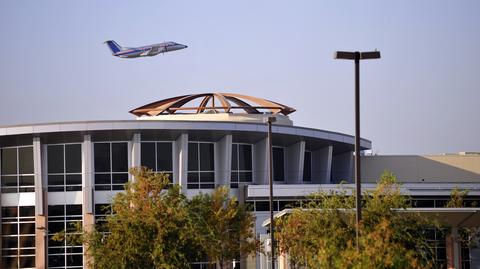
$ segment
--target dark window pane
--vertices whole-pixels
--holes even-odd
[[[35,247],[35,236],[20,236],[20,248],[33,247]]]
[[[94,146],[94,160],[95,172],[110,172],[110,144],[108,143],[95,143]]]
[[[1,189],[1,192],[4,193],[16,193],[18,192],[18,188],[7,188],[5,187]]]
[[[65,187],[66,191],[81,191],[82,189],[82,187],[80,186],[67,186]]]
[[[34,181],[34,177],[32,176],[19,176],[19,186],[33,186],[35,185]]]
[[[252,173],[253,172],[239,172],[239,182],[252,182],[252,177],[253,179]]]
[[[67,255],[67,266],[82,266],[83,262],[83,255]]]
[[[82,176],[80,175],[66,175],[66,185],[81,185],[82,183]]]
[[[258,211],[269,211],[269,202],[267,201],[256,201],[255,204],[255,210]]]
[[[17,186],[17,176],[2,176],[1,179],[1,186],[8,187],[13,187]]]
[[[64,216],[64,206],[62,205],[49,205],[48,208],[48,216]]]
[[[109,204],[95,204],[95,215],[105,215],[110,214],[111,210],[111,208]]]
[[[18,152],[19,156],[19,173],[22,174],[33,174],[34,169],[33,166],[33,147],[21,147]]]
[[[304,158],[304,166],[303,181],[307,181],[310,182],[311,180],[311,152],[305,151]]]
[[[192,172],[194,173],[188,173],[187,180],[188,183],[198,183],[199,181],[198,173],[196,172]]]
[[[273,147],[272,152],[273,150],[273,179],[276,181],[284,181],[284,150],[283,148]]]
[[[238,144],[232,144],[232,151],[231,166],[231,170],[238,170]]]
[[[172,165],[172,143],[171,143],[165,142],[167,143],[157,143],[157,171],[171,171],[173,170]]]
[[[35,249],[20,249],[20,255],[35,255]]]
[[[35,266],[35,256],[29,256],[25,257],[20,257],[20,268],[34,268]]]
[[[63,187],[48,187],[48,191],[51,192],[63,192],[65,191],[65,187],[61,186]]]
[[[200,146],[200,171],[210,171],[214,170],[214,144],[210,143],[201,143]]]
[[[191,171],[198,171],[198,143],[188,143],[188,170]]]
[[[128,156],[127,143],[112,143],[112,172],[127,172],[128,170]]]
[[[109,174],[95,174],[95,184],[111,184],[111,175]]]
[[[66,205],[66,215],[82,215],[82,205]]]
[[[71,144],[69,145],[65,145],[65,164],[66,168],[65,168],[67,173],[81,173],[82,162],[81,149],[81,145],[79,144]]]
[[[15,224],[2,224],[2,235],[14,235],[18,234],[18,226],[15,222]]]
[[[18,215],[18,208],[16,207],[2,207],[2,218],[17,217]]]
[[[47,147],[47,163],[48,173],[64,173],[64,146],[62,145],[51,145]]]
[[[231,182],[238,182],[239,178],[238,172],[233,172],[232,170],[231,175]]]
[[[96,185],[95,188],[96,191],[106,191],[111,190],[111,185]]]
[[[128,180],[128,173],[113,173],[112,176],[112,184],[125,184]]]
[[[2,240],[2,248],[18,248],[18,238],[16,237],[3,237]]]
[[[18,258],[16,257],[2,257],[2,268],[16,268],[18,267],[17,262],[18,264]]]
[[[12,249],[8,250],[7,249],[3,249],[2,251],[2,255],[7,256],[14,256],[12,255],[16,256],[18,255],[18,251],[17,249],[13,249],[12,251]]]
[[[214,172],[201,172],[200,175],[200,182],[205,183],[214,182]]]
[[[239,170],[252,170],[252,149],[251,145],[239,145]]]
[[[31,217],[35,216],[35,207],[33,206],[23,206],[21,207],[20,208],[20,217]]]
[[[201,185],[200,183],[200,189],[211,189],[215,188],[214,184],[206,184],[202,183]]]
[[[155,143],[141,143],[141,165],[153,170],[156,171],[155,162]]]
[[[17,149],[15,148],[7,148],[1,150],[1,174],[5,175],[6,174],[17,174]]]
[[[434,207],[434,200],[415,200],[413,204],[415,206],[413,207],[425,208]]]
[[[54,233],[60,232],[64,230],[65,230],[65,226],[63,221],[59,222],[48,222],[48,229],[49,233],[53,234]]]
[[[48,259],[48,266],[51,267],[59,267],[64,266],[65,262],[64,257],[64,255],[54,255],[50,256],[49,254]]]
[[[63,186],[65,184],[64,181],[64,176],[62,175],[49,175],[48,178],[48,185],[59,185]]]

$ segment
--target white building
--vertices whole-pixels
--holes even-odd
[[[1,225],[1,268],[84,268],[83,246],[70,247],[48,240],[50,235],[64,229],[73,221],[81,221],[85,227],[104,217],[101,207],[109,203],[112,196],[122,191],[124,183],[129,180],[128,168],[142,165],[169,173],[173,182],[179,184],[188,196],[210,191],[217,185],[231,186],[231,193],[252,206],[257,218],[256,230],[259,235],[267,232],[261,224],[268,218],[268,201],[267,126],[264,122],[265,117],[274,116],[278,119],[273,127],[273,157],[275,209],[279,211],[310,193],[323,189],[335,188],[340,181],[352,182],[354,138],[350,135],[310,128],[295,126],[288,116],[294,109],[278,103],[258,98],[235,94],[208,93],[176,97],[149,104],[131,111],[138,118],[133,120],[50,123],[0,127]],[[405,184],[405,192],[412,196],[418,207],[442,207],[454,187],[469,189],[468,206],[480,201],[480,155],[476,154],[437,156],[362,156],[362,175],[366,188],[372,185],[384,169],[392,170]],[[459,268],[463,264],[476,264],[474,251],[465,250],[461,252],[457,243],[450,248],[439,242],[437,259],[440,263],[448,261]],[[244,268],[261,268],[260,258],[241,262]],[[371,149],[371,141],[361,139],[362,149]],[[441,243],[444,238],[436,238]]]

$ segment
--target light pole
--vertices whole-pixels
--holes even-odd
[[[380,59],[380,51],[364,52],[360,52],[356,51],[354,52],[336,51],[334,57],[335,59],[354,60],[355,62],[355,173],[356,195],[356,241],[357,251],[359,251],[359,226],[361,219],[361,181],[360,158],[360,78],[359,76],[360,60],[373,59]]]
[[[270,217],[270,224],[271,246],[271,269],[275,269],[275,249],[274,230],[273,207],[273,177],[272,154],[272,123],[276,121],[276,117],[272,116],[264,119],[264,120],[268,125],[268,169],[269,185]]]

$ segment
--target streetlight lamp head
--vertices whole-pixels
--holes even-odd
[[[376,51],[366,52],[354,52],[340,51],[336,51],[334,54],[334,59],[354,60],[356,60],[358,56],[358,60],[375,59],[379,59],[380,57],[380,51],[374,50]]]

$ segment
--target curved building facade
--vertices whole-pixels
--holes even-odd
[[[1,225],[2,268],[84,268],[83,246],[69,246],[49,240],[52,234],[65,229],[73,222],[80,220],[85,227],[102,220],[108,212],[102,212],[103,206],[110,203],[112,196],[122,191],[126,182],[132,179],[128,172],[131,167],[146,166],[154,170],[168,173],[172,182],[179,184],[188,196],[213,190],[216,186],[225,185],[243,202],[250,203],[257,217],[256,229],[258,234],[267,233],[261,224],[268,216],[268,199],[267,126],[264,119],[274,116],[277,120],[273,127],[273,166],[275,210],[279,211],[298,199],[314,191],[335,188],[340,181],[352,182],[354,138],[346,134],[296,126],[288,116],[294,109],[272,101],[236,94],[207,93],[195,95],[175,97],[149,104],[130,111],[137,116],[136,120],[68,122],[10,126],[0,127]],[[418,183],[412,178],[407,191],[430,202],[430,197],[448,197],[450,190],[458,185],[450,181],[438,182],[434,177]],[[480,172],[471,171],[471,175],[458,182],[472,189],[472,200],[480,195],[478,183]],[[362,150],[371,148],[371,141],[361,139]],[[249,263],[248,268],[260,267],[259,259]],[[373,166],[380,162],[371,159],[367,165]]]

